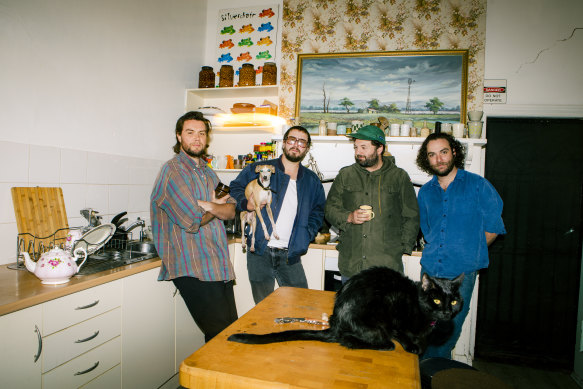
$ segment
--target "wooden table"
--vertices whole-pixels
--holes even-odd
[[[420,388],[419,364],[417,355],[407,353],[397,342],[395,351],[351,350],[339,345],[313,341],[298,341],[259,345],[250,345],[226,341],[229,335],[240,332],[264,333],[295,329],[321,329],[319,326],[301,323],[279,324],[273,322],[276,317],[304,317],[320,319],[323,312],[332,313],[334,293],[305,289],[281,287],[201,348],[182,362],[180,369],[180,385],[189,388],[205,389],[270,388]]]

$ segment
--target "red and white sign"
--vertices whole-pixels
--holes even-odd
[[[506,104],[507,89],[506,84],[506,80],[484,80],[484,104]]]

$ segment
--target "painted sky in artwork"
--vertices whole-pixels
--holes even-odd
[[[330,108],[336,107],[342,98],[347,97],[355,104],[355,108],[366,108],[366,102],[374,98],[378,99],[381,105],[395,103],[399,109],[405,109],[408,90],[408,78],[414,80],[411,86],[411,103],[412,109],[423,107],[432,98],[437,97],[449,108],[459,107],[461,100],[462,76],[462,57],[458,55],[444,55],[434,56],[420,55],[417,56],[341,57],[302,58],[301,106],[303,110],[309,106],[321,107],[323,99],[322,86],[325,81],[327,95],[331,96]]]

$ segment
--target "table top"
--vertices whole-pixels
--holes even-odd
[[[321,329],[321,326],[303,323],[276,324],[273,320],[278,317],[302,317],[321,319],[323,313],[332,314],[335,293],[330,292],[287,287],[281,287],[201,348],[182,362],[180,369],[180,385],[189,388],[388,388],[420,388],[419,364],[417,355],[406,353],[397,341],[394,351],[360,350],[351,350],[337,344],[312,341],[298,341],[258,345],[251,345],[226,341],[229,335],[240,332],[259,333],[277,332],[290,329]]]

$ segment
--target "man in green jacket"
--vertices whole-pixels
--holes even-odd
[[[369,125],[361,128],[358,132],[348,135],[354,138],[355,164],[342,168],[334,181],[328,195],[325,210],[326,220],[340,230],[338,248],[339,254],[339,268],[343,282],[363,270],[373,266],[385,266],[403,273],[402,254],[411,254],[419,229],[419,211],[415,191],[408,175],[403,169],[396,167],[393,156],[383,156],[386,145],[385,135],[382,130],[375,126]],[[364,205],[372,206],[373,213],[359,208]]]

